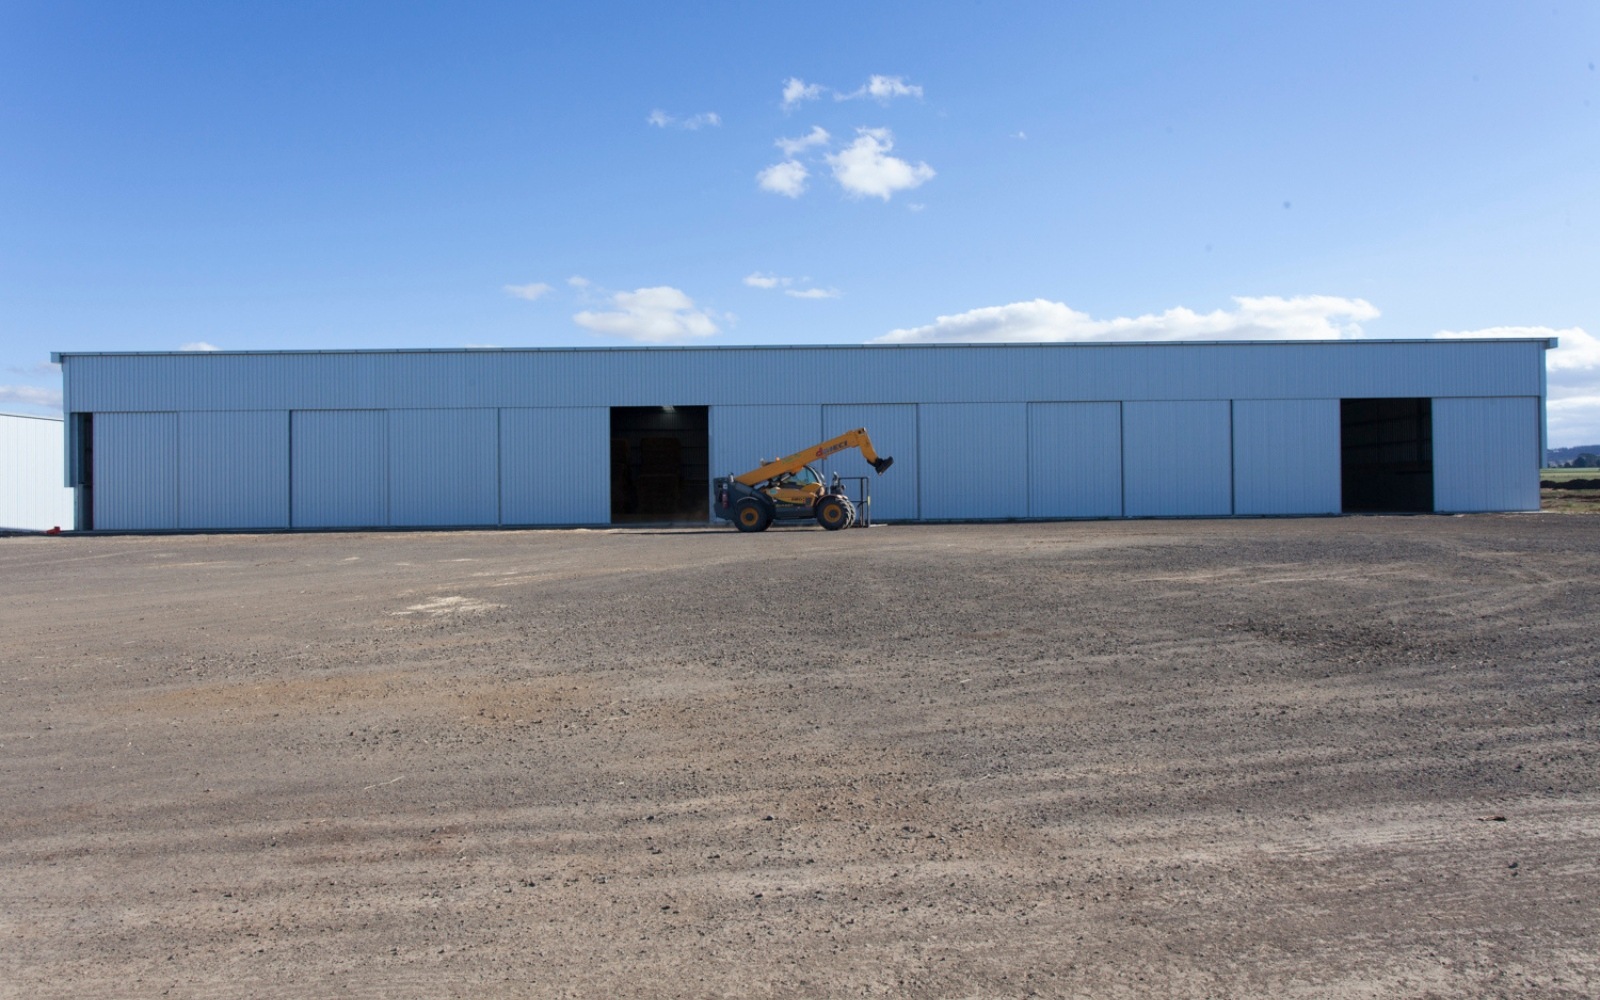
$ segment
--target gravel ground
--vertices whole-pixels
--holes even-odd
[[[0,539],[0,996],[17,997],[915,996],[920,997],[1592,997],[1600,993],[1600,660],[1596,640],[1600,517],[1539,515],[910,526],[844,532],[673,530],[28,538]]]

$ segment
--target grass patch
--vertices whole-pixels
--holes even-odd
[[[1541,509],[1545,511],[1565,513],[1600,514],[1600,489],[1590,488],[1562,488],[1562,484],[1579,480],[1600,481],[1600,469],[1583,468],[1541,469]]]
[[[1541,492],[1541,510],[1548,512],[1600,515],[1600,490],[1573,490],[1545,489]]]
[[[1540,475],[1541,480],[1553,482],[1564,482],[1576,479],[1600,479],[1600,469],[1586,468],[1564,468],[1556,469],[1546,468],[1541,470]]]

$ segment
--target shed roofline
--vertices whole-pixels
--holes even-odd
[[[64,418],[59,416],[55,416],[35,414],[27,414],[8,411],[0,411],[0,417],[7,417],[50,421],[58,423],[64,423]]]
[[[1070,349],[1144,347],[1243,346],[1350,346],[1395,344],[1422,345],[1486,343],[1537,343],[1550,350],[1559,346],[1559,338],[1521,338],[1432,337],[1422,338],[1288,340],[1211,340],[1121,341],[979,342],[909,344],[703,345],[644,346],[639,345],[534,347],[375,348],[357,349],[170,351],[52,351],[51,362],[58,364],[71,357],[202,357],[209,356],[433,354],[681,352],[859,350],[919,350],[1047,348]]]

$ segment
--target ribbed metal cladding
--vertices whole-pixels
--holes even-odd
[[[135,413],[96,413],[94,431],[94,527],[99,530],[136,529],[174,529],[179,526],[178,451],[178,414],[174,412],[139,412]]]
[[[495,409],[422,409],[389,411],[389,501],[390,523],[399,526],[454,526],[491,525],[499,524],[498,421]]]
[[[64,439],[63,421],[59,419],[5,414],[0,414],[0,527],[40,530],[56,527],[72,528],[74,521],[73,490],[64,487]]]
[[[1538,398],[1523,397],[1500,398],[1445,398],[1433,400],[1432,419],[1435,510],[1444,512],[1539,510],[1540,504],[1538,473],[1541,464],[1537,431]]]
[[[919,406],[919,434],[922,516],[927,519],[997,519],[1026,517],[1028,512],[1027,469],[1027,420],[1025,403],[956,403]]]
[[[609,520],[607,421],[610,406],[709,406],[712,476],[741,472],[855,426],[865,426],[897,465],[872,485],[882,520],[1323,513],[1338,509],[1338,401],[1342,398],[1430,398],[1434,400],[1439,509],[1535,509],[1545,341],[1431,341],[1381,342],[534,350],[63,355],[67,406],[94,419],[67,422],[67,435],[94,427],[97,528],[313,527],[599,523]],[[827,464],[847,474],[866,470],[853,452]]]
[[[1224,516],[1232,512],[1230,405],[1227,401],[1173,401],[1169,402],[1130,402],[1123,405],[1123,470],[1125,514],[1135,517],[1168,516]]]
[[[762,460],[784,457],[822,440],[822,424],[821,407],[814,405],[757,405],[753,406],[713,406],[709,411],[710,477],[737,475],[758,467]]]
[[[501,523],[511,525],[601,524],[610,521],[609,468],[606,461],[609,443],[609,409],[604,407],[541,408],[508,408],[500,411]]]
[[[1121,403],[1076,402],[1072,403],[1033,403],[1028,406],[1028,442],[1029,516],[1045,518],[1088,518],[1117,517],[1122,515],[1122,476]]]
[[[871,499],[871,516],[877,524],[897,520],[913,520],[919,517],[918,495],[920,468],[918,457],[917,407],[909,404],[855,404],[823,406],[823,426],[820,437],[825,440],[859,427],[866,429],[879,455],[892,457],[895,463],[885,474],[877,475],[856,450],[839,453],[823,463],[822,474],[827,478],[835,471],[842,476],[867,476]]]
[[[380,527],[388,524],[388,413],[380,410],[313,410],[292,412],[292,525],[299,528],[352,527]]]
[[[1338,513],[1341,508],[1339,399],[1317,400],[1240,400],[1233,403],[1233,465],[1236,514],[1245,515],[1304,515]]]
[[[275,528],[290,526],[289,442],[290,414],[286,411],[196,411],[179,413],[179,527],[193,529],[238,527]]]
[[[502,407],[996,402],[1377,397],[1539,396],[1544,341],[1421,340],[1210,344],[1022,345],[791,348],[579,349],[340,353],[188,353],[141,355],[63,354],[69,406],[79,412],[221,409],[481,408]]]

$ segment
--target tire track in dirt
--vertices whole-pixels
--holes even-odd
[[[1600,547],[1600,519],[1483,517],[899,527],[860,532],[541,532],[6,540],[0,567],[28,596],[0,607],[0,797],[0,995],[55,996],[1097,996],[1593,996],[1600,945],[1589,911],[1597,892],[1600,665],[1586,636],[1600,593],[1586,555]]]

